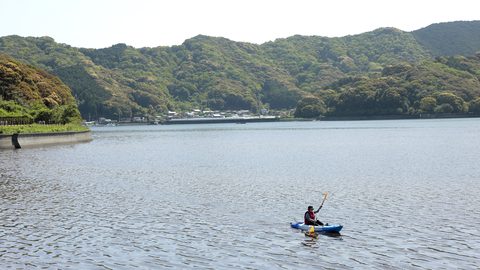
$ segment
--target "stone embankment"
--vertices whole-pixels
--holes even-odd
[[[0,135],[0,149],[15,149],[27,147],[35,147],[49,145],[70,144],[75,143],[88,142],[92,140],[91,131],[84,131],[82,132],[70,132],[48,133],[24,134]]]

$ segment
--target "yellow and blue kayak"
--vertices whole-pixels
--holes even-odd
[[[305,225],[303,222],[293,222],[295,223],[291,223],[291,227],[296,229],[300,229],[300,230],[312,232],[312,231],[317,232],[324,232],[328,233],[330,232],[339,233],[343,227],[343,226],[339,224],[335,224],[320,226]]]

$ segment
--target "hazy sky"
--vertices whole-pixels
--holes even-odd
[[[78,47],[100,48],[110,46],[117,43],[124,43],[137,47],[150,47],[181,44],[184,40],[200,34],[225,37],[237,41],[260,43],[297,34],[327,36],[331,37],[362,33],[381,27],[394,27],[407,31],[415,30],[434,23],[461,20],[480,20],[480,1],[476,0],[298,0],[136,0],[0,0],[0,36],[10,35],[31,36],[49,36],[59,42]]]

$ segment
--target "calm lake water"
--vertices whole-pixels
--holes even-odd
[[[444,120],[418,120],[272,123],[152,126],[98,127],[93,129],[94,142],[83,144],[4,151],[0,151],[0,268],[107,269],[211,268],[216,269],[244,268],[255,269],[359,269],[480,269],[480,119],[448,119]],[[322,235],[317,239],[309,238],[299,231],[290,228],[289,223],[301,219],[308,205],[319,206],[324,191],[331,194],[319,214],[321,221],[345,225],[339,237]]]

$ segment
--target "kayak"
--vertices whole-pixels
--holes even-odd
[[[297,222],[295,223],[291,223],[291,227],[297,229],[299,229],[305,231],[311,231],[312,226],[313,227],[315,232],[340,232],[343,227],[342,225],[336,224],[326,225],[322,226],[318,226],[306,225],[302,222]]]
[[[311,231],[312,226],[314,228],[314,232],[325,232],[327,233],[332,232],[336,233],[340,232],[343,227],[343,226],[339,224],[335,224],[320,226],[305,225],[303,222],[294,222],[296,223],[291,223],[291,227],[297,229],[299,229],[305,231]]]

